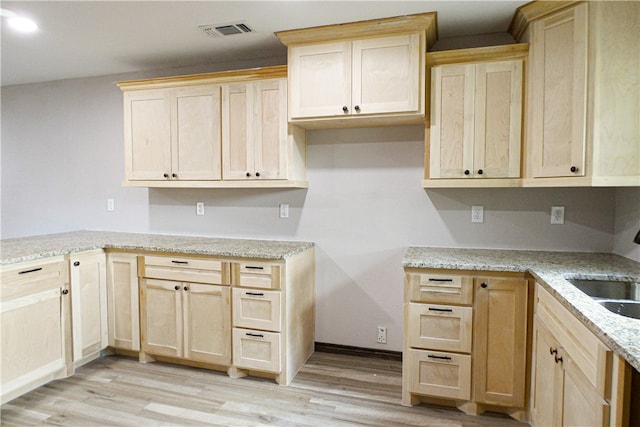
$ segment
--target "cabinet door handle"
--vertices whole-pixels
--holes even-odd
[[[453,282],[453,279],[439,278],[429,278],[428,280],[431,282]]]
[[[355,105],[354,108],[357,112],[360,112],[360,107],[359,105]]]
[[[342,108],[343,112],[347,113],[348,112],[348,108],[347,106],[343,106]]]
[[[264,296],[264,293],[258,292],[247,292],[244,294],[251,296]]]
[[[177,178],[178,177],[176,173],[173,173],[171,174],[172,178]]]
[[[259,270],[264,270],[264,267],[258,266],[245,266],[246,269]]]
[[[79,261],[75,261],[73,264],[73,266],[77,266],[76,267],[80,265],[80,262]]]
[[[184,291],[188,291],[190,289],[186,286],[184,286]]]
[[[246,172],[246,176],[249,177],[251,177],[251,173],[250,172]]]
[[[432,359],[445,360],[451,360],[451,357],[447,356],[440,356],[432,355],[428,355],[427,357]]]
[[[465,170],[464,173],[466,175],[470,175],[470,170]]]
[[[22,275],[23,274],[27,274],[35,272],[40,271],[42,270],[41,266],[40,268],[36,268],[28,270],[22,271],[21,270],[18,274]]]
[[[169,178],[169,174],[168,173],[164,173],[163,176],[165,178]]]
[[[175,264],[188,265],[188,261],[183,261],[175,260],[170,261]]]
[[[563,358],[556,355],[555,357],[554,355],[555,361],[555,363],[563,363]]]
[[[452,312],[453,310],[448,308],[448,309],[439,308],[429,307],[428,309],[429,311],[444,312]]]
[[[483,169],[479,169],[477,173],[480,175],[484,174],[483,173]]]
[[[246,337],[247,336],[255,337],[264,338],[264,335],[260,334],[250,333],[246,333]]]
[[[260,173],[258,172],[255,173],[256,177],[260,177]]]
[[[67,289],[63,289],[61,293],[64,295],[67,295],[69,292],[69,290]]]
[[[573,173],[579,172],[577,171],[579,170],[578,167],[574,166],[571,166],[570,171]]]
[[[485,282],[483,282],[480,286],[483,288],[487,288],[488,286],[489,285]]]
[[[175,290],[179,290],[180,288],[180,286],[179,285],[175,285],[174,288]]]
[[[551,347],[549,349],[551,355],[557,354],[557,349],[555,349]]]

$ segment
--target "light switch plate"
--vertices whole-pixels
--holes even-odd
[[[280,204],[279,209],[279,214],[280,218],[288,218],[289,216],[289,205],[287,204]]]
[[[204,203],[202,202],[197,202],[196,205],[196,215],[201,216],[203,216],[205,213],[204,207]]]
[[[115,204],[114,199],[110,198],[108,199],[107,200],[107,211],[112,212],[115,210]]]

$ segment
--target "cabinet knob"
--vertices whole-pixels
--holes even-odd
[[[172,176],[171,174],[172,178],[177,178],[177,174],[173,173],[172,172]]]
[[[188,291],[188,287],[186,286],[184,286],[184,291]]]
[[[260,177],[260,173],[258,172],[255,173],[256,177]]]
[[[78,261],[76,261],[72,264],[77,267],[78,266],[80,265],[80,262]]]
[[[562,357],[558,357],[556,354],[555,358],[555,362],[557,363],[561,363],[563,362],[563,358]]]
[[[164,173],[163,176],[165,178],[169,178],[169,174],[168,173]]]
[[[348,108],[347,106],[343,106],[342,108],[343,112],[347,113],[348,112]]]
[[[480,175],[484,174],[483,173],[483,169],[479,169],[477,173]]]
[[[175,285],[174,288],[175,290],[179,290],[180,288],[180,286],[179,285]]]
[[[67,289],[63,289],[62,292],[63,295],[67,295],[69,292],[69,290]]]
[[[549,349],[551,355],[557,354],[557,349],[555,349],[551,347]]]
[[[464,173],[465,175],[469,175],[470,173],[470,171],[469,170],[465,170]]]
[[[579,172],[577,171],[579,170],[578,167],[574,166],[571,166],[570,171],[573,173]]]
[[[246,172],[246,176],[249,177],[251,176],[251,173],[250,172]]]
[[[487,288],[488,286],[489,285],[485,282],[483,282],[482,284],[481,282],[481,287],[483,288]]]
[[[360,109],[359,105],[355,105],[354,108],[358,113],[360,110]]]

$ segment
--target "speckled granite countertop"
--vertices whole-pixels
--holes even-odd
[[[632,366],[640,372],[640,320],[622,316],[612,313],[573,286],[565,279],[590,277],[595,278],[640,281],[640,263],[617,255],[604,253],[553,252],[537,251],[474,249],[461,249],[410,247],[403,258],[403,267],[432,268],[480,271],[528,272],[534,277],[608,346],[623,357]]]
[[[211,238],[205,237],[133,233],[94,231],[78,231],[55,234],[7,239],[0,240],[0,265],[2,265],[101,248],[140,251],[153,251],[186,254],[191,254],[275,260],[286,259],[313,246],[310,242]]]

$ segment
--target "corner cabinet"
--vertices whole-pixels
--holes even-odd
[[[519,8],[509,29],[516,40],[528,41],[530,45],[526,141],[525,186],[640,186],[640,93],[638,89],[640,82],[640,2],[592,2],[571,3],[532,2]]]
[[[47,259],[2,266],[0,270],[1,336],[0,358],[2,365],[0,387],[2,404],[11,400],[52,380],[65,377],[73,372],[71,342],[71,319],[67,264],[62,256]]]
[[[386,124],[418,124],[424,121],[424,51],[435,42],[435,12],[394,18],[279,32],[275,33],[288,48],[289,78],[289,122],[308,128],[325,127],[362,126]]]
[[[427,53],[427,63],[431,79],[431,103],[429,122],[430,126],[426,132],[425,148],[426,152],[424,187],[477,187],[516,186],[520,184],[521,135],[523,103],[523,69],[528,48],[527,44],[467,49]]]
[[[306,172],[305,134],[303,130],[287,124],[286,107],[286,66],[122,82],[117,83],[124,93],[125,186],[203,188],[236,187],[307,187]]]
[[[109,346],[117,351],[127,351],[136,352],[140,351],[139,303],[138,262],[138,255],[129,253],[107,252],[107,270],[108,332],[108,338]]]
[[[528,278],[521,274],[406,268],[404,295],[404,331],[402,404],[413,405],[422,402],[455,406],[467,414],[479,414],[487,410],[503,412],[519,420],[526,419],[526,398],[529,301],[530,284]]]
[[[624,408],[626,403],[622,394],[628,377],[624,360],[605,345],[559,302],[539,284],[536,284],[535,313],[533,331],[533,344],[531,394],[531,421],[534,426],[607,426],[626,425]]]

